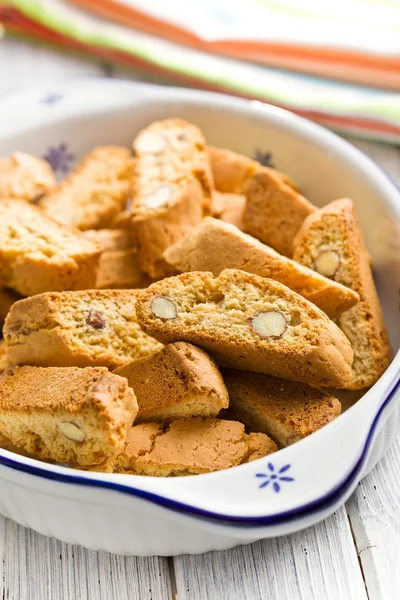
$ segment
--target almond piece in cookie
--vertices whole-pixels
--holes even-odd
[[[281,254],[291,257],[293,253],[293,241],[305,218],[317,209],[303,196],[283,181],[281,177],[270,170],[264,169],[256,173],[249,182],[247,189],[247,200],[243,218],[245,230],[273,248]]]
[[[8,158],[4,158],[0,159],[0,198],[14,198],[21,199],[31,202],[36,202],[45,194],[51,191],[56,185],[55,177],[52,168],[48,162],[42,159],[20,152],[16,152]]]
[[[126,379],[110,373],[105,367],[87,368],[44,368],[25,366],[11,368],[0,376],[0,432],[15,446],[41,459],[76,465],[101,465],[102,470],[111,470],[116,456],[123,450],[128,430],[134,421],[137,411],[137,404],[133,391],[128,387]]]
[[[296,442],[316,431],[339,416],[341,411],[341,405],[340,401],[328,393],[308,385],[266,375],[230,369],[223,369],[222,374],[229,392],[230,404],[229,411],[233,419],[243,422],[247,427],[256,432],[262,432],[270,436],[284,447]]]
[[[334,281],[350,288],[359,294],[360,302],[338,317],[337,323],[350,341],[354,352],[353,376],[347,387],[351,389],[359,389],[370,386],[375,383],[389,365],[391,358],[391,352],[386,328],[370,265],[370,258],[366,250],[353,202],[349,199],[340,199],[329,204],[308,217],[303,224],[295,240],[294,258],[302,264],[315,269],[329,277]]]
[[[128,149],[116,146],[95,147],[84,159],[68,176],[64,181],[42,199],[41,205],[49,215],[60,222],[83,230],[92,229],[100,229],[106,227],[115,216],[122,211],[125,206],[128,197],[132,165],[132,160]]]
[[[126,364],[135,358],[139,358],[157,351],[162,347],[158,342],[144,333],[137,322],[135,309],[137,290],[89,290],[80,292],[45,293],[21,300],[14,304],[7,317],[3,332],[7,347],[7,357],[11,364],[27,364],[39,366],[91,366],[102,365],[113,368]]]
[[[205,473],[226,469],[239,464],[247,458],[248,450],[243,424],[210,417],[206,418],[197,417],[176,420],[167,425],[163,425],[159,423],[146,423],[133,426],[128,433],[127,441],[124,449],[118,458],[115,470],[121,472],[155,476],[178,476]]]
[[[347,338],[335,324],[318,308],[279,282],[236,270],[225,270],[216,278],[206,272],[187,273],[155,283],[138,294],[137,307],[138,321],[145,332],[164,343],[184,340],[205,349],[221,365],[247,370],[256,371],[321,386],[343,387],[348,384],[351,377],[352,350]]]
[[[235,268],[264,277],[277,280],[312,302],[332,318],[336,317],[356,304],[359,298],[357,293],[278,253],[249,235],[244,234],[234,226],[208,216],[195,228],[176,244],[167,249],[164,255],[167,261],[180,272],[195,271],[211,271],[216,277],[226,268]]]
[[[297,186],[289,176],[279,171],[262,165],[257,161],[228,149],[209,146],[207,148],[212,170],[216,190],[223,193],[240,194],[246,195],[249,182],[254,175],[261,169],[265,169],[279,176],[285,184],[298,191]]]
[[[139,405],[139,412],[135,423],[147,421],[165,421],[183,417],[206,416],[216,416],[221,410],[228,407],[228,395],[221,376],[213,360],[202,350],[186,342],[178,342],[167,345],[157,353],[133,362],[117,369],[114,372],[126,378],[134,391]]]
[[[98,244],[83,237],[81,233],[52,219],[40,208],[21,200],[1,200],[0,205],[0,286],[12,288],[23,296],[38,294],[42,292],[92,288],[95,284],[96,274],[101,248]]]
[[[203,134],[196,126],[178,119],[166,119],[152,124],[137,135],[133,144],[135,155],[132,182],[132,227],[134,236],[138,244],[139,266],[153,279],[171,274],[171,268],[162,257],[164,250],[181,238],[209,212],[213,182]]]

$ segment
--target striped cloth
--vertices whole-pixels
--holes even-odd
[[[48,43],[77,50],[119,64],[166,75],[169,80],[264,101],[287,108],[339,131],[395,143],[400,143],[400,3],[396,0],[336,0],[332,3],[309,0],[169,0],[78,0],[73,3],[62,0],[0,0],[0,21],[10,33],[36,38]]]

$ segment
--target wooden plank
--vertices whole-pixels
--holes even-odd
[[[158,557],[142,558],[113,555],[105,552],[90,551],[78,546],[64,544],[52,538],[47,538],[0,516],[0,551],[3,555],[2,599],[7,600],[123,600],[171,600],[172,594],[167,559]]]
[[[347,509],[353,531],[359,558],[362,566],[370,600],[386,600],[400,598],[400,509],[399,505],[400,493],[400,439],[399,437],[385,456],[369,475],[359,485],[356,492],[347,504]]]
[[[199,556],[184,556],[174,558],[177,593],[177,600],[262,600],[366,600],[367,596],[352,539],[347,517],[344,509],[340,509],[337,513],[319,525],[293,535],[263,541],[224,552],[214,552]]]

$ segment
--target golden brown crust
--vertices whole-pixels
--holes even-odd
[[[98,262],[102,248],[97,244],[84,238],[79,232],[57,222],[45,214],[43,210],[22,200],[2,200],[0,204],[0,286],[12,288],[21,294],[27,296],[54,290],[82,289],[94,287]]]
[[[360,302],[355,306],[341,315],[337,322],[350,341],[354,352],[353,373],[352,381],[348,385],[348,389],[359,389],[372,385],[382,374],[390,363],[391,353],[387,333],[379,300],[372,275],[369,256],[365,247],[353,202],[349,199],[340,199],[329,204],[306,219],[295,240],[295,259],[305,265],[315,268],[315,262],[322,251],[334,252],[339,260],[339,264],[333,276],[334,280],[356,291],[360,297]]]
[[[251,178],[260,170],[265,169],[277,175],[285,183],[297,191],[299,191],[297,186],[290,177],[286,174],[271,168],[262,166],[259,162],[225,148],[220,148],[212,146],[208,146],[207,148],[216,190],[223,193],[236,194],[247,194],[247,187]]]
[[[194,229],[176,244],[165,251],[164,256],[168,262],[180,272],[195,271],[211,271],[216,277],[226,268],[238,269],[264,277],[274,279],[282,283],[312,302],[333,318],[355,305],[359,298],[358,294],[347,288],[279,254],[275,251],[252,237],[239,231],[235,226],[207,217]]]
[[[135,306],[138,290],[88,290],[79,292],[45,293],[24,299],[14,304],[6,320],[4,334],[7,346],[7,357],[11,364],[27,364],[39,366],[91,366],[102,365],[112,368],[128,363],[134,358],[145,356],[160,349],[161,345],[142,331],[136,319]]]
[[[187,273],[155,283],[138,294],[137,309],[138,320],[145,332],[165,343],[183,340],[199,346],[211,354],[218,364],[226,366],[265,373],[322,386],[343,387],[349,382],[353,355],[349,342],[337,326],[318,308],[280,283],[238,270],[225,270],[216,278],[206,272]],[[285,324],[281,335],[268,337],[260,335],[257,316],[279,312],[279,325]],[[168,318],[161,318],[154,313],[155,306],[161,303],[157,299],[162,299],[162,304],[175,308]]]
[[[305,198],[282,180],[280,176],[270,170],[264,169],[256,173],[249,183],[247,189],[247,200],[243,218],[245,230],[273,248],[280,253],[291,258],[293,252],[293,241],[305,218],[317,209]]]
[[[205,352],[186,342],[178,342],[168,345],[155,354],[135,361],[113,371],[126,378],[134,391],[139,405],[139,411],[135,423],[140,423],[146,421],[170,420],[184,417],[207,416],[216,416],[221,410],[228,407],[228,395],[221,376],[214,362]]]
[[[233,418],[242,422],[253,431],[262,432],[269,435],[284,447],[296,442],[316,431],[337,417],[341,411],[340,401],[326,392],[307,385],[262,374],[252,373],[230,369],[223,369],[222,374],[228,389],[230,400],[230,410]]]
[[[36,202],[44,194],[49,192],[56,184],[54,173],[49,163],[46,161],[21,152],[16,152],[8,158],[0,159],[0,198],[12,198],[21,199],[31,202]]]
[[[203,216],[209,212],[213,182],[203,134],[196,126],[179,119],[169,119],[153,123],[138,134],[133,145],[136,157],[134,164],[132,183],[132,226],[135,238],[138,242],[139,265],[150,277],[155,278],[171,274],[171,270],[162,258],[163,251],[170,245],[174,243],[192,227],[200,222]]]
[[[25,366],[11,368],[0,376],[0,432],[14,445],[44,460],[52,460],[63,463],[83,465],[97,465],[106,463],[111,470],[116,455],[123,449],[128,429],[131,425],[137,413],[137,404],[133,391],[129,388],[125,379],[109,373],[105,367],[87,368],[42,368]]]
[[[106,251],[102,252],[97,273],[96,286],[97,289],[121,289],[144,288],[151,284],[152,280],[143,273],[139,267],[137,250],[133,248],[130,249],[117,251]]]
[[[253,433],[248,434],[246,441],[248,450],[247,458],[242,462],[248,463],[263,457],[271,454],[277,451],[278,447],[275,442],[264,433]]]
[[[42,199],[41,205],[51,217],[63,223],[83,230],[92,229],[100,229],[106,227],[114,217],[124,209],[128,195],[132,164],[132,160],[128,149],[116,146],[103,146],[93,149],[64,181]]]
[[[155,476],[177,476],[198,474],[221,470],[240,464],[247,456],[247,447],[244,426],[240,423],[216,419],[211,417],[207,418],[196,417],[176,420],[166,426],[156,423],[146,423],[135,426],[129,431],[125,448],[117,460],[116,471],[121,472]]]

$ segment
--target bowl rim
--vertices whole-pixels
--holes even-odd
[[[386,389],[379,393],[380,397],[378,408],[365,437],[361,452],[344,479],[336,482],[327,492],[308,502],[278,513],[253,516],[242,516],[215,512],[190,504],[169,498],[157,493],[140,489],[129,483],[125,484],[107,480],[107,474],[101,473],[102,477],[97,479],[92,471],[87,478],[84,471],[77,476],[76,470],[63,468],[61,472],[52,469],[52,465],[46,463],[46,468],[35,466],[44,464],[34,459],[25,459],[14,453],[0,449],[0,464],[13,470],[29,474],[40,478],[59,482],[106,489],[144,500],[178,513],[226,526],[249,528],[281,525],[333,507],[348,493],[361,473],[367,459],[377,426],[385,410],[397,396],[400,400],[400,350],[394,358],[391,365],[394,375],[386,385]],[[252,110],[256,105],[259,110],[269,111],[270,115],[289,117],[294,124],[303,125],[313,132],[333,141],[338,140],[346,147],[351,148],[354,155],[371,164],[387,182],[392,190],[398,193],[399,189],[393,181],[376,163],[357,148],[333,132],[320,125],[314,123],[287,110],[258,101],[234,98],[226,94],[174,87],[172,88],[140,82],[134,82],[116,78],[110,79],[94,76],[77,76],[69,78],[61,78],[52,82],[51,86],[43,84],[33,86],[12,92],[3,93],[0,97],[0,102],[33,91],[45,90],[58,85],[69,86],[75,82],[88,81],[92,84],[115,86],[121,85],[148,90],[155,89],[171,97],[171,89],[176,94],[189,95],[212,100],[218,100],[220,105],[224,102]],[[382,380],[383,374],[369,392]],[[394,361],[399,363],[395,369]]]

